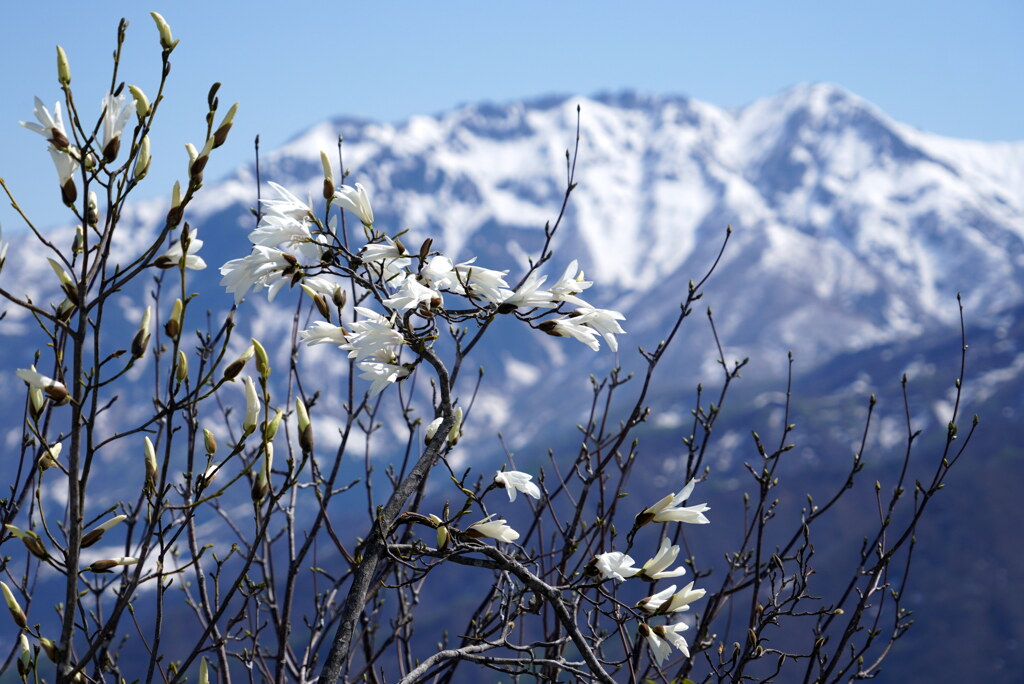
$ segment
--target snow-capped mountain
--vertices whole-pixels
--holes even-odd
[[[802,85],[734,111],[680,97],[647,96],[628,92],[592,97],[547,97],[525,102],[474,105],[393,124],[337,119],[315,126],[261,160],[261,175],[301,195],[320,196],[320,150],[334,154],[340,134],[349,182],[362,182],[371,192],[379,226],[392,232],[407,229],[409,245],[431,236],[435,247],[456,259],[478,256],[479,264],[519,273],[543,240],[543,226],[557,214],[566,185],[567,153],[579,141],[574,190],[557,242],[558,257],[548,271],[556,278],[563,264],[576,257],[594,284],[587,298],[627,314],[622,360],[628,366],[636,345],[652,346],[663,334],[666,314],[710,265],[730,224],[733,234],[706,296],[729,356],[754,358],[750,372],[764,376],[782,369],[789,348],[805,370],[838,354],[913,338],[946,328],[957,321],[956,292],[962,292],[969,320],[984,322],[1024,299],[1024,143],[983,143],[945,139],[893,121],[872,105],[835,85]],[[608,368],[614,361],[608,352],[580,354],[570,341],[549,339],[509,324],[503,344],[481,348],[479,358],[492,376],[481,397],[493,429],[519,402],[536,407],[533,384],[544,376],[586,377],[585,367]],[[256,194],[255,169],[251,164],[202,190],[187,217],[206,242],[202,253],[212,266],[245,254]],[[55,283],[42,256],[14,245],[3,277],[41,302]],[[673,373],[688,383],[711,369],[711,345],[702,327],[686,340]],[[130,254],[167,206],[152,201],[128,211],[115,253]],[[253,330],[262,337],[288,333],[288,317],[267,315],[274,309],[257,293],[245,305],[258,311]],[[13,310],[0,324],[0,334],[12,339],[25,332],[28,319]],[[214,267],[194,279],[193,287],[219,295]],[[124,301],[127,325],[136,325],[139,302]]]
[[[958,319],[955,294],[962,291],[969,321],[988,321],[1024,298],[1024,143],[984,143],[945,139],[893,121],[872,105],[835,85],[801,85],[733,112],[685,98],[619,93],[588,98],[552,96],[525,102],[474,105],[393,124],[337,119],[315,126],[261,160],[261,178],[318,197],[322,180],[318,154],[333,151],[342,135],[344,167],[371,191],[379,227],[394,232],[407,229],[409,245],[432,236],[435,247],[458,260],[476,256],[480,264],[519,273],[543,240],[543,225],[556,217],[566,185],[566,151],[579,143],[574,192],[557,241],[558,258],[548,271],[555,277],[564,263],[576,257],[594,284],[587,297],[627,314],[625,350],[660,340],[667,309],[685,294],[687,283],[706,272],[730,224],[733,234],[707,296],[729,355],[753,357],[752,372],[766,376],[782,368],[789,348],[806,369],[841,353],[912,338],[947,328]],[[581,354],[569,344],[508,326],[512,345],[483,347],[479,359],[496,377],[483,392],[495,425],[546,371],[579,375],[579,365],[611,366],[609,353]],[[253,165],[203,189],[187,217],[206,243],[202,253],[213,266],[247,253],[256,189]],[[40,302],[56,287],[43,257],[14,245],[3,276]],[[128,211],[115,253],[130,254],[167,205],[152,201]],[[701,330],[686,341],[686,361],[676,364],[687,383],[709,368],[709,342]],[[289,325],[256,293],[245,303],[261,312],[254,331],[260,335],[285,334]],[[25,332],[28,319],[12,310],[0,329],[9,340]],[[197,276],[193,286],[218,293],[215,268]],[[138,303],[125,301],[126,324],[137,322]]]
[[[968,311],[984,317],[1019,301],[1024,295],[1024,144],[965,143],[928,135],[892,121],[870,104],[834,86],[808,84],[733,112],[690,100],[622,94],[593,98],[552,98],[524,103],[470,106],[436,117],[417,117],[398,125],[330,121],[309,131],[272,156],[265,175],[314,189],[320,181],[315,155],[334,146],[339,132],[345,136],[345,163],[371,190],[386,222],[412,230],[413,240],[430,235],[446,252],[505,264],[529,253],[557,209],[565,184],[565,149],[573,146],[578,104],[582,111],[577,183],[562,241],[566,258],[579,257],[589,275],[642,325],[649,298],[672,295],[707,267],[728,223],[735,229],[714,294],[725,315],[723,334],[732,344],[793,347],[816,358],[914,334],[956,319],[955,292],[963,291]],[[239,189],[251,198],[253,185],[245,179]]]
[[[636,346],[654,347],[691,281],[708,271],[731,224],[732,236],[702,302],[711,306],[728,358],[752,357],[750,372],[760,392],[777,380],[791,348],[808,392],[833,397],[852,390],[866,394],[898,374],[950,362],[931,340],[959,341],[956,293],[962,292],[968,326],[987,329],[982,338],[995,352],[981,355],[975,411],[987,405],[998,432],[1020,420],[1022,361],[1019,317],[1024,308],[1024,142],[988,143],[946,139],[892,120],[871,104],[836,86],[802,85],[735,111],[680,97],[618,93],[587,98],[552,96],[524,102],[473,105],[392,124],[338,118],[315,126],[260,160],[260,176],[302,195],[321,196],[321,150],[333,154],[342,135],[344,165],[370,192],[379,228],[392,232],[409,229],[406,245],[416,246],[427,236],[448,256],[519,275],[544,240],[544,225],[557,216],[567,184],[567,151],[579,144],[572,197],[556,242],[557,259],[545,270],[552,279],[575,257],[594,284],[586,299],[627,314],[619,358],[626,367],[637,366]],[[580,417],[565,409],[567,394],[586,392],[588,372],[605,372],[617,359],[605,348],[595,354],[571,340],[551,338],[503,320],[470,360],[487,368],[466,440],[476,455],[499,453],[494,433],[515,417],[516,434],[504,436],[513,449],[536,446],[538,435],[569,434]],[[190,288],[203,293],[203,307],[229,309],[232,298],[219,287],[216,266],[247,253],[256,197],[255,166],[247,165],[202,189],[186,216],[205,242],[201,253],[212,268],[193,274]],[[668,429],[697,381],[718,378],[707,322],[696,315],[666,365],[656,396]],[[294,300],[283,295],[271,305],[260,292],[250,293],[239,314],[245,335],[257,335],[276,357],[274,366],[286,368]],[[20,415],[21,384],[12,371],[32,362],[31,318],[10,308],[0,324],[3,349],[0,400],[5,415]],[[27,242],[11,245],[0,286],[40,303],[58,297],[59,287],[42,253]],[[128,257],[166,212],[169,204],[156,200],[128,208],[113,254]],[[306,368],[325,378],[342,377],[337,349],[318,347],[302,350]],[[124,316],[108,333],[130,340],[142,310],[141,298],[120,298]],[[122,417],[148,409],[146,396],[121,401]],[[20,428],[8,420],[2,439],[9,448],[20,440]],[[942,424],[937,406],[925,405],[921,420]],[[340,410],[340,399],[325,393],[321,410]],[[70,244],[73,233],[59,230],[54,241]],[[833,419],[819,416],[823,435]],[[146,374],[148,358],[132,373]],[[952,381],[957,368],[940,368]]]

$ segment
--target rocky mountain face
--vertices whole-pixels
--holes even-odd
[[[920,428],[943,431],[960,353],[958,293],[962,293],[969,345],[964,409],[981,414],[983,429],[956,501],[1002,501],[1019,481],[1024,452],[1012,443],[1024,414],[1024,333],[1024,143],[983,143],[942,138],[893,121],[871,104],[834,85],[802,85],[733,112],[685,98],[619,93],[591,97],[547,97],[525,102],[471,105],[394,124],[336,118],[313,127],[261,160],[260,178],[318,198],[322,181],[319,152],[335,150],[342,134],[344,166],[370,190],[378,225],[392,233],[406,228],[410,246],[432,236],[437,250],[518,276],[544,240],[544,225],[558,214],[567,181],[567,150],[578,146],[573,197],[556,239],[556,257],[546,271],[554,279],[574,257],[595,284],[586,298],[627,315],[618,356],[502,322],[470,360],[486,368],[466,446],[488,468],[501,466],[497,430],[525,458],[548,443],[571,440],[592,373],[639,368],[636,346],[653,347],[664,335],[690,280],[699,280],[717,256],[728,225],[733,232],[699,310],[668,360],[651,396],[655,409],[646,438],[670,462],[697,383],[721,377],[702,305],[710,305],[727,358],[751,357],[746,380],[737,388],[736,421],[726,422],[716,448],[717,478],[740,478],[742,461],[750,458],[749,429],[776,429],[788,350],[794,353],[804,472],[796,481],[812,483],[837,453],[846,456],[862,425],[852,407],[875,391],[889,410],[870,440],[882,460],[900,449],[898,380],[905,372],[916,389],[913,417]],[[913,653],[893,656],[892,681],[910,681],[908,673],[932,672],[925,681],[1009,681],[1024,668],[1022,610],[1005,611],[1007,593],[1024,581],[1024,567],[1006,549],[1020,533],[1010,529],[1005,511],[981,504],[968,516],[945,516],[946,536],[967,541],[971,556],[947,547],[933,527],[927,548],[934,566],[918,568],[927,589],[947,596],[957,584],[974,587],[969,602],[952,598],[944,613],[915,628],[916,648],[936,653],[937,668],[922,667]],[[255,168],[249,165],[203,189],[187,218],[205,242],[202,253],[210,266],[191,281],[209,308],[227,310],[232,300],[218,285],[217,265],[247,253],[256,193]],[[262,293],[251,293],[239,311],[245,335],[257,335],[286,368],[294,298],[283,295],[271,305]],[[13,310],[1,321],[0,397],[6,416],[20,410],[21,391],[12,369],[30,364],[32,320]],[[56,296],[58,285],[39,251],[14,243],[0,285],[41,302]],[[130,255],[168,206],[152,201],[129,209],[114,254]],[[976,656],[954,668],[927,638],[948,632],[957,615],[971,621],[953,639]],[[304,356],[305,369],[325,377],[342,378],[340,355],[319,346]],[[126,295],[109,335],[130,340],[143,303]],[[21,432],[8,421],[1,439],[10,448]],[[146,408],[145,397],[127,398],[126,415]]]

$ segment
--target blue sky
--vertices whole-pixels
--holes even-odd
[[[158,81],[159,49],[149,9],[163,12],[179,40],[162,118],[154,134],[154,166],[138,197],[164,195],[185,170],[184,142],[201,143],[203,106],[210,83],[221,81],[221,103],[242,102],[232,137],[205,174],[210,180],[251,158],[253,137],[258,133],[265,149],[273,148],[316,121],[341,113],[391,121],[479,100],[503,101],[553,92],[585,94],[619,88],[684,95],[735,108],[803,81],[833,81],[876,103],[894,118],[943,135],[986,140],[1024,140],[1024,39],[1024,2],[881,2],[570,2],[522,0],[515,2],[332,2],[299,0],[288,3],[179,0],[171,3],[49,1],[6,5],[0,33],[0,150],[0,172],[40,226],[63,220],[55,175],[41,138],[17,126],[17,120],[31,120],[34,94],[50,105],[58,99],[54,45],[61,44],[68,53],[80,107],[96,109],[107,86],[117,20],[124,15],[130,22],[122,78],[152,93]],[[17,230],[17,217],[4,201],[0,221],[9,233]]]

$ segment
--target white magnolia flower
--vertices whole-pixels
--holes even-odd
[[[183,256],[185,268],[195,270],[204,270],[207,266],[206,262],[197,253],[205,243],[196,237],[197,229],[190,227],[187,238],[188,244],[187,252],[183,252],[180,240],[175,241],[169,249],[156,259],[156,265],[166,267],[173,267],[180,264]]]
[[[340,345],[344,344],[346,340],[343,328],[323,321],[317,321],[309,328],[299,332],[300,338],[311,346],[318,344],[333,344]]]
[[[329,299],[334,300],[341,286],[339,282],[329,277],[320,275],[322,276],[312,276],[303,278],[302,284],[317,293]]]
[[[586,302],[575,295],[590,287],[594,283],[583,279],[583,272],[578,270],[578,260],[573,260],[567,267],[557,282],[552,285],[549,289],[555,301],[565,301],[580,306],[589,306]]]
[[[405,342],[402,334],[393,328],[393,322],[373,310],[362,307],[355,307],[356,312],[365,318],[351,324],[350,329],[346,336],[346,340],[340,348],[349,352],[349,357],[357,361],[372,360],[390,363],[396,359],[401,346]]]
[[[427,285],[437,290],[443,288],[456,289],[461,291],[461,287],[455,288],[458,283],[458,277],[454,269],[452,262],[448,257],[441,255],[435,255],[429,259],[427,263],[420,272],[420,276]]]
[[[649,626],[643,622],[638,623],[638,631],[646,640],[656,662],[660,666],[671,653],[671,646],[666,640],[662,638]]]
[[[244,380],[246,404],[246,410],[242,428],[248,433],[255,430],[258,424],[261,404],[257,390],[254,382],[250,376],[245,376]]]
[[[598,554],[595,558],[595,566],[604,578],[622,581],[630,577],[637,575],[641,570],[634,565],[634,559],[630,556],[621,552],[613,552]]]
[[[360,378],[371,381],[371,386],[369,390],[369,397],[374,398],[390,384],[395,382],[409,374],[408,369],[400,365],[390,363],[366,361],[356,364],[360,372]]]
[[[308,204],[303,202],[286,188],[274,182],[267,183],[281,196],[277,199],[271,198],[264,198],[260,200],[261,207],[265,213],[288,217],[300,221],[312,217],[312,211]]]
[[[597,338],[597,331],[581,321],[577,318],[561,318],[545,321],[539,324],[538,328],[549,335],[561,337],[570,337],[581,342],[595,351],[599,350],[600,344]]]
[[[376,242],[365,245],[360,252],[359,256],[365,262],[382,260],[403,258],[408,256],[400,246],[389,237],[385,236],[383,242]]]
[[[705,502],[694,506],[684,507],[680,505],[689,498],[696,484],[696,480],[691,480],[679,493],[668,495],[652,506],[644,510],[640,515],[644,517],[648,517],[655,522],[678,522],[696,524],[706,524],[710,522],[703,513],[710,509]]]
[[[487,537],[503,542],[513,542],[520,537],[519,533],[506,524],[506,520],[502,519],[494,520],[490,520],[495,516],[492,514],[486,518],[469,526],[466,531],[470,536],[477,537]]]
[[[680,551],[680,547],[676,545],[671,545],[667,537],[662,539],[659,550],[656,555],[645,563],[642,568],[640,574],[645,578],[652,580],[666,579],[686,574],[686,568],[682,565],[671,571],[665,570],[674,563]]]
[[[33,112],[39,123],[20,121],[20,125],[39,134],[49,141],[57,149],[68,149],[69,143],[62,118],[61,106],[59,102],[55,103],[52,117],[40,98],[35,97],[35,106]]]
[[[334,200],[344,209],[355,213],[362,223],[367,226],[372,226],[374,219],[373,212],[365,189],[361,184],[356,183],[355,187],[344,185],[334,193]]]
[[[480,296],[494,304],[499,304],[509,295],[508,284],[503,278],[509,271],[501,271],[475,266],[475,257],[453,267],[460,281],[467,286],[471,294]]]
[[[684,656],[690,657],[687,640],[680,633],[685,631],[690,627],[684,622],[678,622],[674,624],[655,627],[654,631],[665,640],[669,642],[677,649],[682,652]]]
[[[69,181],[73,181],[74,176],[79,167],[79,162],[70,154],[64,151],[60,151],[51,145],[48,149],[56,169],[62,189]]]
[[[507,490],[510,502],[514,502],[519,491],[536,499],[540,499],[541,493],[539,488],[535,483],[531,482],[532,476],[526,473],[518,471],[498,471],[493,479]]]
[[[28,384],[31,389],[39,389],[56,401],[61,401],[69,395],[65,385],[36,371],[35,366],[33,365],[26,369],[16,369],[16,375]]]
[[[509,293],[507,297],[501,302],[503,306],[510,306],[528,308],[552,308],[556,306],[551,291],[539,289],[546,280],[546,276],[539,275],[537,271],[530,273],[522,284],[518,287],[514,293]]]
[[[673,584],[663,590],[641,600],[637,603],[637,607],[649,613],[656,613],[660,607],[666,603],[675,593],[677,586]]]
[[[384,300],[384,304],[393,309],[402,310],[414,309],[424,304],[427,308],[439,308],[443,302],[440,292],[421,283],[418,276],[414,274],[408,274],[399,288],[392,297]]]
[[[604,309],[596,309],[588,307],[584,307],[576,310],[575,321],[594,329],[604,338],[613,352],[618,351],[618,344],[615,338],[616,334],[626,333],[616,321],[625,319],[624,315],[617,311]]]
[[[274,248],[256,245],[248,256],[227,262],[219,269],[222,276],[220,284],[234,294],[236,304],[241,302],[249,290],[257,286],[269,287],[268,299],[272,302],[278,291],[291,280],[285,277],[282,272],[294,265],[282,251]]]
[[[270,247],[279,247],[283,246],[299,252],[310,262],[318,262],[323,252],[323,245],[310,233],[308,220],[299,220],[285,214],[269,212],[262,216],[256,228],[248,236],[252,244]]]
[[[106,157],[111,160],[116,157],[119,146],[119,140],[134,108],[134,99],[129,100],[124,93],[117,96],[108,93],[102,100],[103,113],[102,144],[101,149]]]
[[[652,627],[642,622],[639,625],[640,634],[645,637],[655,659],[660,667],[671,653],[672,646],[676,648],[689,658],[688,643],[679,633],[688,629],[688,625],[682,622],[670,625]]]
[[[689,610],[689,604],[703,597],[707,591],[701,589],[693,590],[693,582],[689,582],[681,591],[676,592],[676,585],[672,585],[667,589],[641,600],[636,606],[649,613],[662,615],[670,613]]]
[[[365,245],[362,249],[359,256],[366,264],[369,271],[380,277],[389,285],[405,278],[407,274],[406,270],[412,262],[404,248],[390,238],[385,236],[383,242],[375,242]]]

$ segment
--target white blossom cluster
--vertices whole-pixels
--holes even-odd
[[[319,321],[300,333],[308,344],[335,344],[352,358],[362,378],[370,382],[369,394],[371,398],[409,374],[409,367],[400,363],[401,347],[411,341],[403,321],[410,314],[426,319],[448,316],[483,320],[496,315],[513,313],[532,327],[553,336],[574,338],[596,351],[602,337],[612,351],[618,351],[617,335],[623,334],[621,312],[593,307],[578,295],[591,286],[574,259],[556,281],[545,287],[548,277],[532,269],[517,287],[508,284],[508,271],[477,266],[475,257],[459,263],[426,247],[420,255],[411,255],[399,240],[375,230],[373,212],[365,187],[343,185],[328,197],[328,208],[335,205],[355,215],[362,222],[368,242],[357,251],[349,251],[338,239],[335,220],[324,226],[308,204],[278,184],[270,183],[277,196],[261,200],[261,214],[257,227],[248,235],[253,247],[248,256],[227,262],[221,267],[222,283],[239,304],[251,289],[266,288],[271,301],[283,287],[299,284],[308,295],[336,302],[342,281],[358,284],[357,301],[366,293],[384,312],[365,304],[351,309],[351,323]],[[334,188],[325,156],[325,185]],[[319,310],[329,319],[327,305]]]
[[[596,555],[593,565],[603,578],[622,582],[634,576],[651,582],[685,575],[687,569],[682,565],[670,570],[680,552],[680,547],[671,543],[667,537],[663,537],[658,552],[641,566],[637,567],[633,558],[625,552],[613,551]],[[710,522],[704,514],[710,508],[705,504],[683,506],[695,487],[696,481],[692,479],[680,492],[668,495],[644,510],[637,517],[636,528],[651,522],[675,522],[695,524],[706,524]],[[690,604],[706,595],[705,589],[694,589],[691,581],[680,590],[674,584],[639,601],[636,607],[651,617],[662,616],[689,610]],[[680,621],[673,624],[651,625],[646,621],[639,621],[638,630],[646,640],[659,666],[670,655],[673,646],[689,658],[688,643],[681,633],[690,628],[686,622]]]
[[[56,169],[63,199],[65,204],[72,205],[76,200],[78,194],[73,180],[83,161],[80,149],[71,143],[65,127],[60,102],[55,103],[52,115],[40,98],[36,97],[33,111],[38,123],[21,121],[21,125],[45,138],[49,144],[48,150]],[[120,146],[120,139],[134,109],[134,100],[129,100],[124,93],[116,96],[108,93],[101,102],[102,112],[101,116],[102,124],[100,144],[104,158],[109,161],[116,159]],[[86,159],[87,167],[95,163],[95,159]]]
[[[494,520],[495,514],[491,515],[466,527],[465,534],[471,538],[490,538],[500,542],[511,543],[519,539],[520,533],[507,524],[505,519]],[[532,475],[518,471],[502,471],[496,473],[493,480],[494,485],[504,487],[509,495],[509,501],[513,502],[519,492],[536,499],[541,499],[541,489],[532,481]],[[440,517],[432,514],[429,518],[437,530],[437,546],[440,550],[446,547],[450,536],[448,527]],[[432,438],[439,421],[435,421],[427,430],[428,440]],[[449,443],[453,442],[450,434]]]

